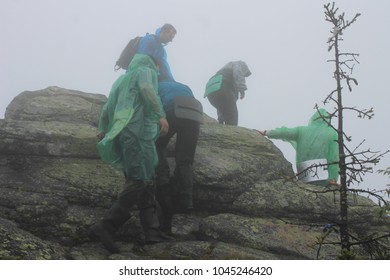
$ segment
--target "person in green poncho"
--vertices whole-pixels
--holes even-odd
[[[127,72],[119,77],[112,86],[107,102],[104,106],[100,117],[98,138],[102,140],[97,144],[98,151],[103,161],[110,164],[116,169],[123,172],[125,176],[125,183],[123,189],[118,198],[105,215],[103,219],[91,227],[91,231],[110,252],[118,252],[118,248],[114,242],[113,235],[130,217],[129,213],[134,205],[138,206],[141,224],[145,233],[145,242],[150,243],[172,240],[160,231],[156,208],[154,183],[155,169],[158,163],[158,156],[156,151],[155,142],[160,135],[165,135],[169,128],[161,102],[157,94],[157,66],[153,57],[142,54],[136,54],[130,64]]]
[[[317,110],[311,118],[307,126],[300,126],[292,128],[281,127],[268,131],[259,131],[263,136],[267,136],[271,139],[279,139],[290,143],[296,151],[296,161],[298,176],[299,179],[305,182],[323,186],[333,185],[337,185],[339,173],[339,165],[338,136],[336,131],[330,126],[331,116],[326,110],[321,108]]]

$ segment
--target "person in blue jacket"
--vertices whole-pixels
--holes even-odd
[[[193,163],[198,140],[200,125],[203,121],[203,111],[201,103],[195,99],[191,90],[188,86],[177,82],[169,81],[163,81],[158,84],[158,91],[169,125],[169,132],[165,135],[161,135],[156,142],[156,146],[159,158],[159,163],[156,173],[157,190],[156,195],[163,212],[163,218],[161,222],[161,229],[165,232],[170,233],[171,229],[171,220],[174,212],[189,212],[193,210],[193,187],[194,183],[193,174]],[[175,168],[173,178],[170,178],[170,170],[167,159],[167,147],[170,140],[176,134],[176,140],[174,152],[175,164]]]
[[[153,35],[148,33],[143,37],[141,39],[138,46],[137,53],[145,54],[153,57],[158,61],[156,61],[159,66],[159,81],[163,81],[167,80],[170,81],[174,81],[167,59],[167,54],[164,46],[173,40],[177,32],[173,25],[169,24],[164,24],[160,29],[159,27]]]

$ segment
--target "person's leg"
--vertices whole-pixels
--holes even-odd
[[[225,97],[221,105],[221,111],[224,117],[225,124],[228,125],[232,125],[237,126],[238,124],[238,117],[237,100],[237,96],[238,95],[231,91],[229,92],[225,92]]]
[[[217,109],[217,119],[220,124],[224,124],[225,123],[223,111],[220,111],[224,109],[222,107],[224,102],[223,97],[224,99],[223,93],[222,91],[218,91],[207,96],[208,99],[211,105]]]
[[[222,115],[221,111],[217,110],[217,119],[220,124],[225,124],[225,120],[223,114]]]
[[[172,188],[172,180],[170,177],[170,170],[169,165],[167,159],[167,147],[170,140],[177,132],[177,123],[176,119],[173,114],[173,112],[169,112],[167,115],[167,120],[169,124],[169,130],[168,134],[159,138],[156,142],[156,146],[159,157],[159,163],[158,167],[156,171],[156,198],[160,206],[159,213],[160,229],[165,233],[171,234],[172,218],[175,211],[174,200]]]
[[[160,226],[162,231],[167,233],[171,233],[171,221],[173,213],[173,202],[171,197],[170,182],[170,170],[169,165],[167,159],[167,149],[166,147],[169,141],[168,137],[161,137],[156,141],[156,146],[159,157],[159,164],[156,170],[156,200],[158,201],[160,208],[158,209],[159,213],[158,214],[160,222]]]
[[[113,236],[116,231],[130,218],[130,212],[134,206],[137,202],[144,188],[144,184],[138,180],[126,179],[123,189],[119,195],[117,199],[107,212],[101,221],[93,225],[91,228],[92,233],[102,242],[106,249],[113,253],[120,251],[115,244]]]
[[[175,198],[173,197],[173,193],[171,184],[173,184],[171,180],[168,184],[161,185],[157,187],[156,192],[156,198],[159,206],[158,211],[158,216],[160,224],[161,231],[168,234],[172,234],[172,219],[175,212]]]
[[[171,138],[176,134],[176,124],[174,119],[168,113],[167,118],[169,125],[169,131],[165,136],[161,136],[157,139],[156,144],[156,148],[158,156],[158,165],[156,169],[156,183],[157,189],[163,185],[169,184],[170,178],[170,168],[167,159],[167,147]]]
[[[168,241],[173,241],[174,239],[168,236],[161,232],[160,228],[160,224],[157,211],[157,204],[155,198],[155,186],[151,184],[147,184],[142,194],[139,198],[138,205],[140,212],[139,211],[140,221],[142,226],[145,234],[145,243],[154,243]]]
[[[175,158],[176,164],[175,175],[177,186],[178,201],[180,205],[181,210],[186,211],[191,211],[193,208],[193,164],[198,138],[199,132],[199,128],[200,124],[196,122],[189,120],[180,120],[180,125],[178,128],[175,151]]]
[[[112,232],[117,231],[130,217],[130,212],[138,201],[138,197],[142,194],[145,187],[143,181],[135,180],[127,178],[123,189],[114,203],[103,218],[103,222],[107,228],[110,228]]]

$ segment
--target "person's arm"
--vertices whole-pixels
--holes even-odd
[[[242,68],[240,63],[233,63],[232,66],[233,75],[234,83],[236,90],[240,93],[240,97],[241,99],[245,96],[245,92],[247,89],[245,77],[246,77],[246,73],[243,68]]]
[[[165,49],[163,49],[163,57],[162,62],[160,65],[159,71],[160,75],[159,80],[162,81],[175,81],[172,74],[170,67],[167,60],[167,55]]]
[[[98,140],[101,141],[104,137],[108,129],[109,118],[108,109],[108,102],[106,102],[102,109],[102,111],[100,115],[99,122],[98,126],[99,132],[97,135]]]
[[[156,35],[149,35],[144,37],[140,42],[139,49],[138,47],[138,52],[144,54],[151,56],[155,59],[159,66],[159,71],[160,75],[159,80],[170,80],[174,81],[174,79],[170,69],[170,67],[167,61],[167,55],[165,50],[163,46]]]
[[[141,67],[143,68],[138,69],[138,85],[142,99],[145,101],[146,106],[151,108],[159,117],[166,117],[160,98],[157,93],[154,84],[157,88],[157,78],[156,71],[146,67]]]
[[[267,130],[262,131],[258,130],[256,130],[258,133],[265,137],[266,135],[267,137]]]
[[[160,134],[165,135],[168,131],[169,127],[168,123],[166,119],[166,115],[163,109],[163,106],[159,97],[153,85],[153,80],[157,78],[152,76],[156,74],[151,70],[147,68],[139,70],[139,85],[140,93],[142,98],[145,102],[146,106],[150,107],[153,111],[159,118],[160,128]]]
[[[299,127],[291,128],[283,127],[279,127],[281,128],[272,129],[274,130],[265,131],[265,136],[266,136],[272,139],[278,139],[288,141],[295,141],[298,139],[299,131]]]
[[[159,119],[160,129],[160,135],[163,136],[167,134],[169,129],[169,124],[167,120],[165,119],[167,118],[161,118]]]

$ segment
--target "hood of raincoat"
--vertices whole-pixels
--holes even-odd
[[[160,36],[161,31],[161,27],[160,27],[156,29],[155,34],[155,35]]]
[[[309,126],[314,125],[324,125],[329,126],[329,124],[331,120],[331,116],[325,109],[321,108],[317,110],[310,119],[308,124]]]
[[[245,77],[249,77],[251,75],[251,71],[250,71],[248,66],[247,65],[244,61],[239,61],[237,62],[241,64],[241,67],[244,73]]]
[[[251,71],[250,71],[248,66],[247,65],[244,61],[238,60],[240,61],[233,61],[228,63],[220,69],[232,69],[234,68],[239,69],[240,73],[243,77],[248,77],[251,75]]]
[[[144,67],[150,68],[156,71],[157,71],[157,62],[156,62],[154,57],[146,54],[144,55],[140,54],[136,54],[132,60],[129,66],[128,71],[131,71],[139,68]]]
[[[160,27],[156,29],[155,34],[157,37],[159,42],[164,46],[168,45],[166,44],[168,43],[162,43],[160,37],[161,31],[161,27]]]

